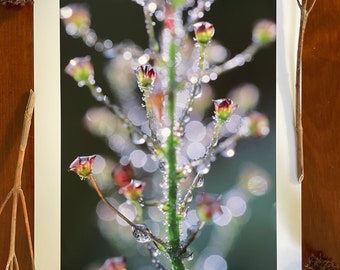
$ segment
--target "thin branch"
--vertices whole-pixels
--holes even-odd
[[[222,74],[222,73],[230,71],[235,68],[242,66],[246,63],[251,62],[254,56],[259,49],[258,45],[254,43],[252,43],[243,51],[232,58],[228,60],[222,64],[215,66],[212,67],[204,73],[210,75],[211,73],[215,73],[218,75]]]
[[[302,115],[302,57],[305,31],[308,19],[309,14],[314,6],[316,1],[314,0],[312,4],[308,10],[307,5],[307,0],[302,2],[302,5],[298,0],[298,5],[300,9],[300,19],[299,32],[297,54],[296,67],[295,96],[296,100],[295,109],[295,133],[296,141],[297,175],[298,180],[301,184],[304,178],[304,165],[303,142],[303,138]]]
[[[308,15],[309,15],[309,14],[312,10],[316,2],[316,0],[314,0],[310,7],[307,11]]]
[[[34,254],[32,240],[31,234],[29,221],[27,209],[25,197],[24,193],[22,189],[20,189],[19,192],[22,204],[24,217],[25,224],[26,230],[30,253],[32,265],[32,269],[34,270],[35,268],[34,258]]]
[[[197,224],[196,230],[193,232],[192,233],[186,241],[183,246],[181,250],[181,254],[184,255],[190,245],[195,239],[198,233],[204,224],[202,221],[199,221]]]
[[[151,239],[165,248],[167,247],[166,243],[162,241],[162,240],[158,238],[149,231],[147,230],[145,230],[139,227],[125,216],[115,207],[106,199],[99,188],[95,179],[91,174],[88,178],[98,195],[105,204],[116,214],[132,227],[146,235],[150,237]]]
[[[302,7],[302,5],[300,1],[301,0],[297,0],[297,3],[300,8]]]
[[[180,214],[182,214],[185,209],[186,206],[189,201],[190,198],[192,198],[193,193],[199,182],[200,181],[202,181],[203,175],[198,173],[195,177],[183,200],[180,206],[179,213]]]
[[[146,4],[143,9],[145,20],[146,28],[149,39],[149,47],[154,54],[160,53],[159,52],[159,45],[155,36],[154,25],[154,21],[153,23],[152,16]]]
[[[0,216],[2,212],[9,199],[12,197],[14,190],[14,188],[11,189],[11,190],[7,195],[5,199],[0,208]]]
[[[34,262],[33,247],[32,243],[30,230],[28,217],[27,208],[23,191],[21,188],[23,166],[25,154],[33,112],[34,106],[35,96],[33,91],[31,89],[28,101],[24,116],[24,119],[20,144],[13,186],[11,190],[6,197],[0,208],[0,216],[2,212],[10,197],[13,197],[12,210],[11,223],[10,240],[9,253],[7,262],[5,270],[13,270],[14,268],[19,270],[19,266],[15,251],[17,217],[18,201],[19,195],[22,202],[25,223],[27,236],[28,237],[29,247],[32,264],[32,269],[35,269]]]

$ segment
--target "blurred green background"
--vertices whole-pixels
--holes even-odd
[[[228,269],[247,270],[269,270],[276,269],[276,218],[275,205],[276,199],[275,176],[275,84],[276,78],[275,43],[259,52],[251,63],[219,77],[212,85],[217,92],[216,96],[224,96],[234,87],[244,82],[254,83],[260,90],[260,99],[257,110],[267,115],[270,121],[270,133],[265,139],[249,139],[241,141],[236,148],[236,155],[232,158],[219,158],[213,163],[211,171],[205,178],[205,191],[216,193],[234,186],[242,169],[246,163],[252,163],[268,172],[272,180],[269,192],[265,195],[252,200],[247,209],[251,214],[248,222],[244,224],[226,257]],[[101,71],[108,60],[87,46],[80,40],[67,36],[62,23],[60,29],[61,43],[61,84],[62,118],[61,126],[62,150],[61,207],[62,211],[61,232],[61,265],[63,270],[88,269],[93,262],[102,263],[108,257],[124,255],[119,253],[100,233],[97,226],[97,218],[95,210],[98,200],[97,194],[74,174],[66,172],[68,167],[76,156],[97,153],[105,155],[113,155],[103,141],[90,135],[82,126],[82,119],[88,108],[96,104],[87,89],[77,87],[73,79],[62,72],[70,59],[79,56],[91,55],[96,71],[96,80],[105,90],[108,86]],[[251,42],[251,33],[254,22],[261,18],[276,19],[276,0],[216,0],[210,12],[206,13],[205,20],[214,24],[216,31],[214,38],[228,48],[232,56],[242,51]],[[88,3],[92,16],[91,28],[95,29],[99,37],[111,39],[114,43],[127,39],[132,40],[143,48],[147,48],[147,38],[141,6],[128,0],[87,0],[80,3]],[[195,242],[195,250],[205,246],[207,239],[204,235],[210,233],[212,228],[209,225]],[[60,7],[74,2],[61,0]]]

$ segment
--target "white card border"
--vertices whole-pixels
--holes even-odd
[[[47,269],[52,270],[60,270],[60,232],[61,228],[60,211],[60,133],[60,57],[59,34],[59,0],[36,0],[34,4],[34,81],[36,97],[35,113],[34,117],[35,133],[35,206],[34,232],[35,260],[37,270]],[[298,21],[298,8],[295,0],[277,0],[277,28],[278,32],[277,43],[277,97],[276,101],[277,123],[276,165],[277,183],[277,270],[302,270],[301,231],[301,185],[297,184],[295,165],[295,148],[292,97],[294,81],[294,70]]]

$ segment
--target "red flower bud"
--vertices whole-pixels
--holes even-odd
[[[215,32],[215,28],[214,27],[211,23],[207,22],[198,22],[193,25],[193,26],[195,34],[196,40],[199,43],[204,44],[208,44],[212,38]]]
[[[79,175],[82,179],[87,178],[91,175],[92,171],[92,167],[95,160],[96,155],[93,155],[89,156],[78,156],[70,165],[68,169],[68,171],[72,171]]]
[[[213,196],[205,193],[202,193],[197,196],[196,201],[196,211],[198,218],[202,221],[208,221],[212,220],[215,215],[222,214],[223,212],[221,206],[221,201],[220,199]]]
[[[120,188],[119,191],[120,194],[124,194],[125,198],[133,202],[139,202],[140,199],[142,195],[143,190],[146,183],[138,180],[134,180],[133,178],[129,184],[125,186]]]
[[[234,103],[231,99],[227,98],[222,99],[214,100],[213,100],[215,108],[215,114],[219,120],[226,121],[230,116],[238,107],[238,105]]]
[[[139,87],[142,88],[148,87],[153,85],[156,77],[156,74],[152,66],[148,64],[146,65],[142,65],[137,68],[135,72],[136,72],[137,79]]]
[[[112,178],[116,185],[120,186],[121,187],[128,185],[131,181],[133,176],[133,171],[129,163],[126,165],[118,164],[114,169],[112,172]]]

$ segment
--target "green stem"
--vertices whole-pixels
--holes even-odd
[[[170,257],[173,270],[184,270],[184,266],[182,260],[179,255],[181,249],[180,244],[180,238],[179,219],[177,215],[177,193],[178,189],[177,184],[176,153],[177,140],[174,135],[175,117],[175,92],[176,88],[175,61],[177,47],[173,39],[170,44],[169,53],[168,71],[169,81],[168,108],[168,113],[170,121],[170,134],[167,140],[167,150],[166,154],[168,165],[168,204],[169,208],[166,216],[169,244],[169,248],[168,252]]]
[[[157,53],[159,52],[159,45],[156,39],[155,34],[152,18],[150,12],[146,6],[144,6],[144,12],[146,27],[149,38],[149,46],[152,51],[152,52]]]

